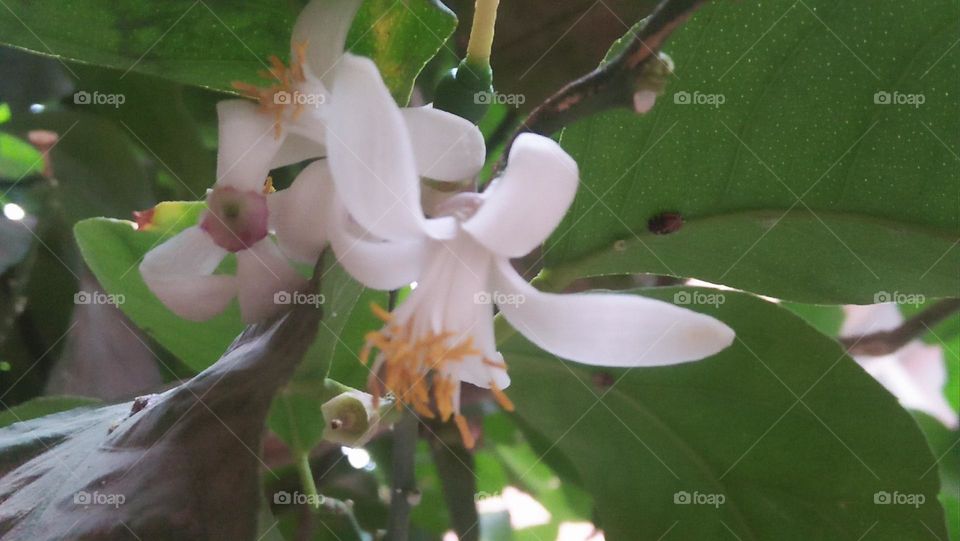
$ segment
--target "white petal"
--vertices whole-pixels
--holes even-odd
[[[238,294],[242,318],[245,323],[255,323],[273,315],[288,306],[278,301],[276,295],[282,292],[291,293],[299,291],[303,293],[306,280],[293,269],[276,244],[270,238],[265,238],[246,250],[237,252],[237,276]]]
[[[462,381],[473,384],[478,387],[488,389],[495,385],[499,389],[506,389],[510,384],[510,379],[505,369],[501,366],[494,366],[484,361],[490,361],[505,366],[504,360],[501,354],[496,350],[492,307],[479,305],[474,311],[476,319],[470,333],[474,340],[474,346],[482,352],[483,356],[473,356],[455,364],[450,365],[445,369]]]
[[[272,162],[283,141],[283,136],[276,138],[274,130],[274,119],[272,115],[260,112],[257,105],[248,100],[226,100],[218,103],[219,133],[217,184],[245,190],[257,190],[262,189]]]
[[[331,79],[333,69],[343,52],[346,38],[355,14],[361,2],[360,0],[312,0],[301,12],[294,26],[290,45],[294,47],[303,42],[307,42],[307,63],[314,74],[326,82]]]
[[[915,375],[902,363],[902,359],[896,354],[876,357],[869,357],[857,356],[856,359],[864,369],[897,398],[904,408],[923,412],[936,418],[948,428],[956,429],[958,422],[957,414],[943,396],[942,386],[932,387],[926,384],[927,382],[916,379]],[[938,358],[937,361],[942,364],[942,358]]]
[[[222,312],[236,294],[236,279],[232,276],[211,274],[228,252],[215,244],[209,236],[196,225],[183,231],[147,253],[139,267],[141,275],[149,289],[172,311],[183,318],[195,321],[206,320]]]
[[[271,228],[275,231],[279,245],[287,256],[301,262],[311,264],[315,263],[327,241],[327,224],[330,203],[335,195],[327,164],[323,161],[318,161],[311,164],[300,173],[289,188],[275,192],[267,197],[269,207]]]
[[[578,170],[575,161],[556,143],[549,138],[527,133],[519,136],[514,142],[504,174],[492,184],[485,194],[486,200],[473,217],[463,224],[463,228],[491,251],[510,258],[524,256],[542,243],[557,226],[574,198],[578,182]]]
[[[430,179],[449,181],[457,181],[471,178],[479,172],[485,162],[485,145],[482,133],[473,123],[456,115],[427,106],[428,107],[405,108],[401,110],[410,134],[419,174]]]
[[[889,303],[869,305],[844,305],[845,319],[839,334],[844,337],[865,335],[894,329],[902,323],[903,317],[896,304]]]
[[[330,242],[338,261],[354,278],[368,287],[384,290],[390,290],[405,286],[418,279],[422,269],[427,241],[423,238],[406,240],[386,241],[376,239],[353,230],[359,228],[350,222],[345,210],[338,204],[330,228]]]
[[[270,164],[270,168],[274,169],[314,158],[325,156],[325,150],[321,144],[316,140],[307,137],[298,133],[289,133]],[[322,131],[318,131],[318,139],[322,138]]]
[[[553,294],[538,291],[519,276],[506,260],[502,260],[495,271],[495,292],[516,295],[514,304],[497,303],[506,319],[532,342],[547,351],[563,358],[587,364],[607,366],[659,366],[698,360],[716,353],[728,347],[734,339],[734,332],[725,324],[711,317],[664,302],[635,295],[601,293]]]
[[[328,159],[339,196],[355,220],[376,236],[389,240],[416,238],[422,236],[423,217],[420,205],[419,181],[408,133],[403,118],[383,82],[374,64],[369,59],[346,54],[338,65],[330,107],[327,137]]]

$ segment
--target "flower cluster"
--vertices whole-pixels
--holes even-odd
[[[493,320],[495,305],[513,326],[535,344],[558,357],[589,364],[626,367],[663,365],[701,359],[725,348],[734,340],[731,329],[713,318],[663,302],[632,295],[606,293],[554,294],[537,291],[516,272],[509,261],[535,250],[557,226],[574,198],[579,180],[577,164],[551,139],[531,134],[520,135],[513,143],[504,172],[482,193],[462,193],[449,198],[426,215],[421,204],[421,181],[460,182],[478,175],[486,157],[483,136],[471,122],[432,107],[398,108],[373,62],[342,50],[357,0],[313,1],[301,13],[293,32],[290,67],[273,58],[268,89],[239,83],[236,88],[257,101],[229,100],[218,105],[220,133],[217,179],[207,196],[207,210],[199,222],[148,253],[139,268],[146,283],[162,302],[181,317],[203,321],[221,312],[237,297],[244,322],[256,322],[285,308],[273,302],[276,292],[296,290],[304,281],[291,262],[313,263],[328,244],[345,270],[368,287],[387,290],[419,284],[392,314],[376,308],[384,328],[368,333],[361,358],[372,363],[369,388],[375,403],[386,394],[423,416],[455,421],[468,448],[474,440],[460,411],[461,381],[489,389],[505,409],[513,409],[503,390],[510,384],[506,365],[495,344]],[[312,159],[287,190],[274,191],[268,176],[271,169]],[[230,252],[236,255],[236,271],[228,274],[221,263]]]

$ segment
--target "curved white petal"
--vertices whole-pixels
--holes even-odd
[[[485,145],[482,133],[473,123],[456,115],[427,106],[401,109],[405,121],[409,131],[418,171],[421,176],[436,180],[457,181],[470,178],[477,174],[484,164],[485,156]]]
[[[361,0],[312,0],[302,10],[294,26],[291,41],[292,49],[300,43],[307,43],[307,64],[316,76],[328,83],[332,77],[333,69],[344,50],[345,40]]]
[[[236,294],[236,279],[232,276],[211,274],[228,252],[215,244],[209,236],[196,225],[186,229],[147,253],[140,265],[139,270],[148,288],[172,311],[183,318],[195,321],[206,320],[222,312]]]
[[[237,252],[237,277],[238,295],[243,323],[254,323],[276,314],[288,305],[282,302],[287,297],[278,293],[290,294],[303,290],[307,281],[294,270],[277,245],[270,238],[265,238],[246,250]]]
[[[904,408],[923,412],[936,418],[949,429],[956,429],[960,421],[957,414],[944,396],[941,377],[945,375],[942,353],[938,348],[917,342],[906,347],[896,354],[876,357],[857,356],[856,359],[867,372],[896,397]],[[917,348],[929,348],[924,351]]]
[[[314,158],[325,156],[325,150],[322,144],[316,140],[312,139],[300,134],[299,130],[289,133],[270,164],[270,168],[274,169]],[[318,138],[322,138],[322,130],[318,132]]]
[[[219,137],[217,175],[217,184],[244,190],[258,190],[262,189],[272,162],[283,141],[284,136],[276,137],[273,116],[259,111],[255,103],[245,100],[225,100],[217,104],[219,123]]]
[[[734,339],[734,332],[725,324],[711,317],[664,302],[635,295],[601,293],[553,294],[538,291],[519,276],[506,260],[501,260],[495,273],[495,288],[500,294],[515,295],[515,303],[497,303],[506,319],[532,342],[557,356],[586,364],[608,366],[659,366],[698,360],[716,353],[728,347]]]
[[[505,363],[501,354],[496,350],[492,307],[479,305],[474,311],[476,319],[470,333],[474,340],[474,347],[481,351],[483,355],[469,357],[460,362],[445,368],[447,372],[453,374],[462,381],[473,384],[478,387],[488,389],[494,386],[501,390],[507,388],[510,384],[510,379],[505,368]]]
[[[548,138],[526,132],[516,139],[511,149],[507,166],[502,176],[493,183],[485,194],[486,200],[474,216],[463,224],[463,229],[493,252],[510,258],[523,256],[541,244],[558,225],[574,198],[578,182],[578,170],[575,161],[555,142]]]
[[[343,206],[335,203],[335,209],[331,212],[332,220],[329,227],[331,245],[339,263],[357,280],[367,286],[375,289],[390,290],[408,285],[419,278],[423,266],[427,241],[423,238],[389,241],[378,240],[355,230],[360,228],[351,222]]]
[[[322,160],[311,164],[300,173],[289,188],[275,192],[267,197],[270,215],[270,226],[275,231],[279,245],[287,256],[298,261],[311,264],[315,263],[327,241],[327,224],[330,205],[335,194],[327,165]]]
[[[349,212],[360,225],[378,237],[389,240],[410,239],[422,236],[423,218],[420,202],[419,182],[408,132],[402,116],[382,80],[373,61],[346,53],[337,68],[330,108],[327,136],[328,159],[338,194]]]

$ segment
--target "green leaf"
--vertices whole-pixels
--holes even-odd
[[[9,45],[56,57],[128,71],[136,71],[188,84],[229,91],[233,80],[255,81],[271,55],[289,58],[291,28],[303,2],[277,2],[266,0],[252,0],[241,3],[218,1],[169,0],[159,4],[149,4],[132,0],[113,2],[108,10],[94,0],[37,3],[27,0],[9,0],[0,16],[0,41]],[[401,103],[406,103],[415,76],[444,43],[456,24],[455,16],[435,0],[406,0],[399,2],[384,0],[367,0],[361,9],[347,40],[351,50],[370,56],[380,67],[393,95]]]
[[[0,178],[16,181],[30,174],[39,174],[43,167],[43,159],[39,151],[27,142],[9,134],[0,133]]]
[[[69,396],[45,396],[36,398],[27,402],[20,404],[0,413],[0,428],[6,427],[12,424],[33,419],[76,408],[98,405],[100,401],[92,398]]]
[[[455,28],[457,21],[456,16],[438,0],[366,0],[359,10],[347,38],[350,51],[374,59],[384,79],[398,103],[407,104],[416,76],[444,44]]]
[[[814,305],[786,302],[780,304],[802,318],[819,331],[827,336],[834,337],[838,336],[845,317],[842,306],[832,305]]]
[[[950,533],[950,539],[957,539],[960,534],[960,444],[960,432],[947,429],[938,420],[921,413],[913,412],[919,425],[925,434],[932,450],[937,459],[936,467],[931,466],[931,471],[926,474],[931,475],[937,469],[941,480],[941,488],[939,499],[946,512],[948,529]]]
[[[129,138],[143,148],[144,155],[155,162],[157,167],[171,176],[172,199],[195,200],[203,198],[206,190],[215,180],[216,154],[204,146],[198,123],[189,112],[185,103],[185,90],[194,91],[208,101],[208,111],[213,114],[216,94],[189,88],[154,77],[76,64],[73,68],[79,76],[78,88],[91,93],[109,89],[109,93],[123,96],[123,103],[119,105],[89,103],[75,105],[77,109],[110,119],[123,128]]]
[[[643,369],[607,369],[562,362],[515,336],[500,347],[511,368],[512,384],[509,391],[521,420],[543,436],[575,465],[586,490],[593,496],[607,539],[656,539],[668,531],[676,539],[792,539],[856,539],[868,532],[877,539],[921,539],[933,534],[945,538],[944,515],[936,499],[939,487],[935,476],[924,474],[936,461],[911,416],[832,341],[783,308],[745,294],[724,291],[724,304],[692,307],[721,319],[737,331],[736,344],[708,360],[675,366]],[[921,506],[874,504],[881,492],[925,496]],[[677,289],[650,291],[651,298],[671,299]],[[680,504],[687,499],[710,503]]]
[[[956,193],[960,190],[958,164],[960,103],[956,66],[960,58],[953,23],[960,14],[957,2],[938,0],[919,5],[888,0],[873,3],[868,11],[855,3],[779,0],[763,2],[710,2],[676,33],[664,47],[676,63],[677,73],[652,111],[642,117],[626,111],[607,112],[572,126],[562,134],[562,144],[578,161],[583,181],[575,204],[545,248],[546,265],[565,278],[613,273],[655,273],[698,278],[795,301],[821,304],[872,303],[878,293],[897,291],[934,297],[955,295],[960,286]],[[686,223],[675,234],[655,235],[648,222],[666,211],[680,213]],[[923,105],[874,103],[888,99],[902,101],[922,95]]]
[[[124,302],[118,306],[134,323],[192,369],[199,371],[211,365],[243,329],[236,301],[222,314],[202,323],[188,321],[180,318],[170,311],[150,292],[139,273],[138,267],[143,256],[148,251],[185,228],[196,224],[205,204],[197,202],[170,202],[159,205],[155,214],[154,227],[144,230],[135,230],[133,222],[102,218],[94,218],[81,221],[75,227],[74,231],[82,255],[92,271],[107,292],[116,295],[122,295]]]

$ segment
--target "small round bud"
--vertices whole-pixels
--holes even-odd
[[[375,431],[379,416],[373,405],[372,395],[354,390],[350,390],[336,396],[325,403],[321,407],[322,414],[327,421],[323,436],[325,440],[352,447],[362,446],[368,441]]]

